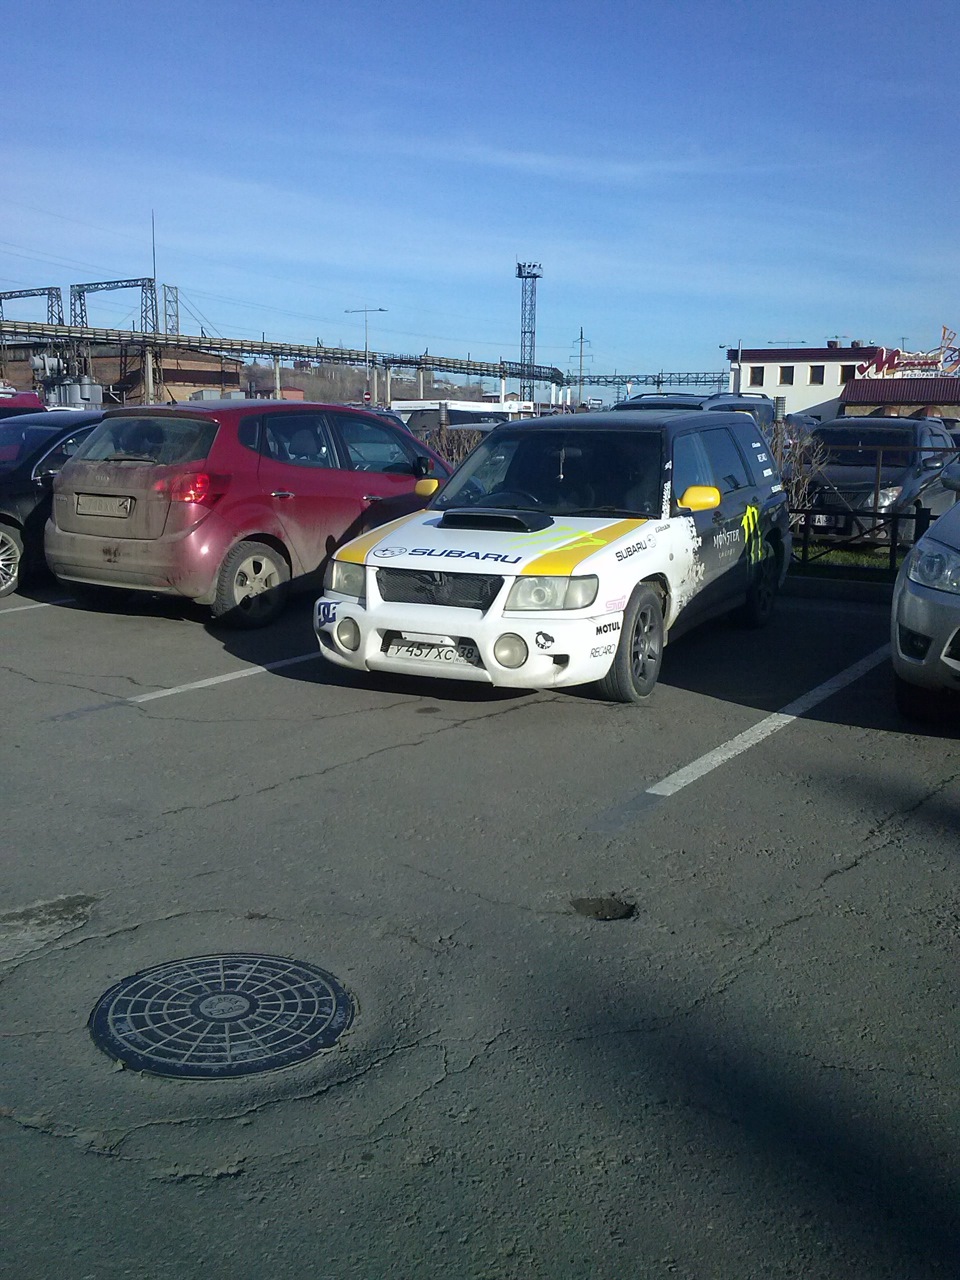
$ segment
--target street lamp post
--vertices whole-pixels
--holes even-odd
[[[365,399],[369,399],[370,387],[370,370],[368,328],[368,315],[372,312],[385,312],[389,309],[379,307],[365,307],[353,309],[345,309],[345,314],[364,314],[364,355],[365,377]]]

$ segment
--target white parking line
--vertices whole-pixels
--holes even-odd
[[[123,700],[128,703],[137,704],[168,697],[195,690],[214,686],[265,672],[283,668],[319,658],[321,654],[319,648],[311,653],[296,656],[265,664],[245,668],[241,670],[145,694],[133,696]]]
[[[19,612],[65,604],[73,603],[73,597],[68,597],[51,601],[0,609],[0,617]]]
[[[605,811],[599,815],[592,829],[600,831],[616,831],[627,825],[634,816],[678,792],[736,756],[750,749],[864,675],[890,656],[888,643],[872,653],[745,731],[647,789],[633,800]]]

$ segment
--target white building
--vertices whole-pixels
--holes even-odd
[[[809,413],[823,420],[839,416],[843,386],[866,373],[883,348],[858,342],[843,347],[838,341],[828,341],[824,347],[773,348],[752,349],[738,348],[728,349],[727,357],[731,364],[730,390],[763,392],[773,398],[784,397],[786,413]],[[857,373],[862,365],[864,373]]]

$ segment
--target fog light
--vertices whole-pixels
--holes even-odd
[[[526,661],[528,657],[528,648],[522,638],[514,634],[507,633],[498,638],[493,647],[494,657],[501,666],[510,669],[520,668]]]
[[[341,620],[337,625],[335,634],[342,647],[350,651],[355,651],[359,648],[361,638],[360,629],[357,623],[353,618],[348,617]]]
[[[926,657],[931,643],[931,637],[918,633],[900,625],[898,633],[900,651],[907,657],[921,660]]]

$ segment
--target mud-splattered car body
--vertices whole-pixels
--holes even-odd
[[[426,509],[340,547],[327,573],[324,596],[316,603],[315,624],[322,652],[332,662],[362,670],[441,676],[522,688],[554,688],[603,680],[619,665],[624,700],[642,700],[659,670],[659,650],[670,634],[743,605],[758,624],[766,620],[790,558],[788,506],[779,475],[753,419],[742,413],[621,412],[564,418],[552,417],[497,428],[480,444]]]

